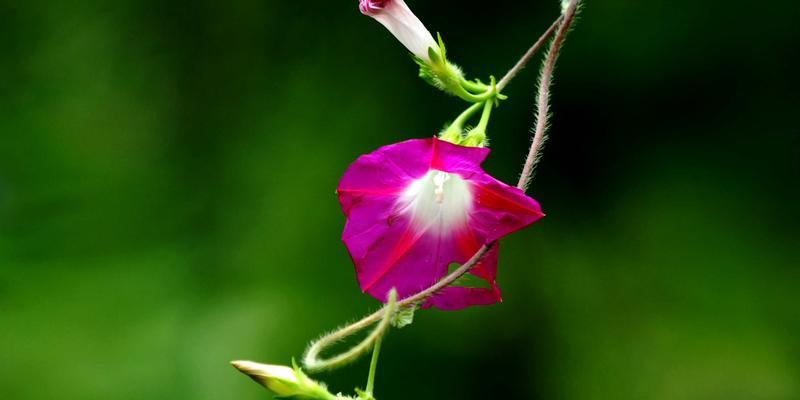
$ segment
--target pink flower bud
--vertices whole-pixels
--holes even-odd
[[[439,46],[420,20],[416,17],[403,0],[359,0],[359,8],[362,13],[375,19],[383,25],[413,54],[424,61],[429,62],[428,48],[432,48],[439,53]]]

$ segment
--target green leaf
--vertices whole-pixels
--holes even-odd
[[[409,325],[413,323],[414,315],[417,308],[416,304],[409,307],[402,308],[396,313],[391,323],[396,328],[402,328]]]

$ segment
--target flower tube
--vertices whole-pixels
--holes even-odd
[[[438,45],[431,34],[403,0],[360,0],[359,8],[362,13],[375,19],[383,25],[413,54],[426,62],[430,62],[429,47],[437,53],[441,52]]]

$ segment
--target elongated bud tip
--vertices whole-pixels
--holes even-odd
[[[301,382],[293,369],[289,367],[283,366],[261,364],[249,361],[232,361],[231,364],[238,370],[248,376],[255,381],[280,396],[292,396],[302,392],[301,387]]]
[[[385,8],[387,4],[390,0],[359,0],[359,9],[362,14],[370,16],[374,15],[378,13]]]
[[[262,364],[250,361],[239,360],[231,362],[231,365],[239,371],[248,375],[269,375],[274,373],[277,371],[288,371],[290,374],[293,370],[289,367],[272,365]]]
[[[362,14],[372,17],[387,28],[412,54],[426,62],[430,61],[428,53],[429,47],[439,52],[439,46],[420,20],[410,9],[404,0],[359,0],[359,9]]]
[[[324,385],[309,378],[300,368],[295,365],[294,368],[286,366],[262,364],[249,361],[232,361],[231,364],[235,368],[272,392],[278,397],[282,398],[287,397],[295,397],[307,399],[344,399],[343,397],[330,394],[327,390]]]

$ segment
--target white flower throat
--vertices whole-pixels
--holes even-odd
[[[435,173],[433,177],[433,182],[435,186],[434,193],[436,203],[442,204],[444,199],[444,185],[450,178],[450,174],[444,172],[438,171],[440,172]]]
[[[412,182],[406,189],[401,197],[401,213],[411,213],[412,223],[415,228],[425,230],[432,228],[448,232],[465,224],[467,219],[467,215],[472,205],[472,194],[469,183],[458,175],[431,169],[423,177]]]

